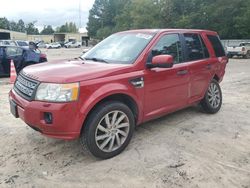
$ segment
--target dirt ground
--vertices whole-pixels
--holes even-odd
[[[138,127],[131,142],[125,151],[118,156],[108,160],[98,160],[81,151],[79,140],[71,141],[58,140],[45,137],[28,127],[20,119],[16,119],[9,113],[8,92],[12,86],[8,84],[8,79],[0,79],[0,187],[116,187],[195,187],[225,187],[250,188],[250,64],[250,60],[234,59],[228,64],[224,80],[221,85],[223,92],[223,103],[221,111],[213,116],[202,113],[199,107],[188,108],[142,125]],[[62,49],[60,50],[45,50],[50,60],[59,58],[74,57],[80,55],[81,49]]]

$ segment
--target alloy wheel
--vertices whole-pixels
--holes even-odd
[[[104,115],[103,117],[98,124],[95,134],[95,140],[97,145],[99,149],[105,152],[111,152],[116,150],[122,146],[128,136],[130,127],[129,120],[128,116],[123,112],[121,111],[115,110]]]
[[[215,83],[211,83],[208,89],[208,101],[211,106],[211,107],[215,109],[216,108],[220,105],[221,99],[220,91],[216,84]]]

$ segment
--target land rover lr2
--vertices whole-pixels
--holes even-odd
[[[18,76],[13,88],[9,94],[10,108],[12,113],[16,118],[20,118],[29,126],[47,136],[62,139],[73,139],[80,138],[83,148],[87,148],[93,155],[99,158],[110,158],[122,152],[128,144],[131,139],[135,126],[145,122],[192,105],[200,104],[205,112],[213,114],[220,110],[222,102],[222,93],[219,84],[223,78],[228,60],[220,41],[217,33],[212,31],[198,30],[166,29],[156,30],[134,30],[117,33],[108,37],[78,59],[44,63],[24,68]]]

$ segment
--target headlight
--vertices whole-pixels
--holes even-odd
[[[79,83],[62,84],[46,83],[41,83],[38,88],[36,94],[35,99],[38,100],[42,101],[59,102],[64,102],[75,101],[78,99],[79,87]]]

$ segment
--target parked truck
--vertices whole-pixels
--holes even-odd
[[[234,56],[240,56],[247,59],[250,59],[250,42],[245,42],[247,43],[241,43],[237,46],[228,46],[227,49],[227,54],[229,58],[232,58]]]

